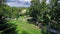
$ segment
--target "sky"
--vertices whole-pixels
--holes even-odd
[[[8,5],[12,7],[30,7],[31,3],[31,0],[6,0],[7,5]],[[46,0],[46,3],[49,4],[49,0]]]
[[[32,0],[6,0],[7,5],[11,6],[12,7],[30,7],[31,3],[30,1]]]
[[[51,0],[46,0],[46,4],[49,4],[49,1]]]

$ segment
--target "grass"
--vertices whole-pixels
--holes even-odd
[[[24,20],[25,18],[23,16],[19,18],[22,18],[18,20],[11,20],[7,23],[13,24],[11,25],[16,25],[16,30],[15,31],[19,34],[42,34],[40,29],[36,26],[32,24],[29,24],[26,19],[24,22]]]

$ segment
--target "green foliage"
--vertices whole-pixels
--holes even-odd
[[[37,21],[42,21],[43,19],[43,22],[46,16],[47,20],[50,16],[47,14],[50,12],[47,5],[46,4],[46,0],[43,0],[41,4],[38,0],[34,0],[33,2],[32,0],[32,4],[31,7],[29,11],[30,11],[30,16],[32,17]]]
[[[15,27],[11,27],[14,25],[7,23],[7,22],[3,17],[2,19],[0,14],[0,34],[11,34],[9,33],[14,34],[15,33],[14,29],[15,31]]]
[[[18,33],[16,34],[42,34],[40,29],[36,26],[32,25],[34,24],[29,24],[26,20],[24,17],[25,16],[21,16],[19,19],[21,20],[14,20],[14,19],[9,21],[8,23],[15,25],[16,25],[16,30],[14,30]],[[25,19],[25,21],[23,20]]]
[[[60,12],[59,8],[60,10],[60,8],[57,4],[57,0],[51,0],[51,3],[47,5],[46,2],[46,0],[42,0],[42,2],[41,4],[38,0],[34,0],[30,3],[32,3],[31,6],[30,11],[29,9],[30,13],[29,11],[30,14],[29,14],[32,18],[34,22],[35,20],[35,25],[37,20],[37,22],[40,22],[38,24],[42,22],[44,22],[42,24],[46,26],[47,25],[51,28],[56,29],[54,30],[59,30],[59,26],[60,26],[58,23],[60,22],[59,18],[60,20],[60,14],[59,16]],[[49,25],[49,23],[50,23],[50,24]]]
[[[11,7],[4,4],[0,5],[1,6],[0,9],[0,15],[3,15],[5,17],[15,18],[16,16],[18,19],[19,15],[19,14],[21,10],[20,8]]]
[[[24,18],[24,14],[29,15],[30,17],[32,17],[32,20],[34,22],[34,24],[37,24],[38,21],[38,25],[39,23],[42,23],[43,25],[46,26],[46,27],[44,27],[45,29],[43,30],[45,33],[48,33],[46,32],[47,24],[49,26],[49,28],[52,28],[58,31],[60,30],[60,27],[59,26],[60,26],[59,22],[60,23],[60,7],[59,6],[57,6],[57,0],[51,0],[51,3],[49,4],[48,5],[46,4],[46,0],[42,0],[41,4],[39,0],[32,0],[32,2],[31,2],[31,7],[29,9],[27,8],[27,12],[23,14],[19,12],[21,12],[21,11],[23,8],[10,7],[10,6],[8,6],[6,4],[3,4],[4,2],[3,0],[0,0],[0,21],[1,23],[0,24],[1,26],[0,26],[2,28],[4,27],[4,29],[2,31],[0,31],[0,33],[5,34],[5,33],[10,34],[11,33],[11,34],[43,34],[41,33],[40,29],[35,26],[31,24],[28,24],[27,20]],[[5,22],[5,19],[1,17],[8,17],[8,18],[14,18],[11,20]],[[18,18],[18,20],[16,19],[15,18]],[[23,16],[20,16],[20,15],[23,15]],[[10,33],[8,31],[10,31]],[[8,28],[8,29],[5,29]],[[3,19],[1,20],[1,19]],[[7,23],[5,24],[5,23]],[[10,25],[12,25],[10,26]],[[5,27],[7,27],[5,28]],[[3,1],[3,2],[2,2]],[[19,16],[20,16],[20,17]],[[19,17],[19,18],[18,17]],[[50,24],[49,24],[50,23]],[[11,26],[12,26],[12,27]],[[11,27],[11,28],[10,28]],[[11,31],[12,30],[12,31]],[[16,33],[15,33],[16,32]]]

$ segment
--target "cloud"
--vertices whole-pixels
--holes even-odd
[[[46,0],[46,4],[49,4],[50,2],[50,0]]]
[[[5,0],[8,1],[16,1],[14,0]]]
[[[7,5],[8,5],[12,7],[30,7],[31,2],[29,1],[31,0],[8,0],[6,1]]]
[[[21,3],[20,4],[15,2],[11,2],[7,3],[9,6],[14,7],[30,7],[30,5],[25,5]]]

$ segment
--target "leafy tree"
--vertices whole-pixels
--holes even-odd
[[[17,34],[15,32],[15,27],[9,28],[13,25],[6,22],[8,21],[4,19],[6,18],[4,17],[11,17],[12,16],[11,12],[12,14],[11,9],[11,7],[10,7],[5,4],[4,5],[5,0],[0,0],[0,34],[11,34],[9,33],[13,34]]]
[[[58,4],[57,1],[57,0],[55,2],[55,3],[52,8],[50,14],[51,12],[51,23],[52,21],[51,25],[53,26],[50,26],[56,30],[60,30],[59,29],[60,24],[59,26],[60,19],[59,21],[60,16],[59,13],[60,15],[60,9],[59,11],[60,7],[56,4]]]
[[[39,1],[40,0],[32,0],[31,4],[32,2],[31,6],[29,14],[30,13],[29,15],[33,18],[31,19],[36,22],[33,23],[37,24],[36,21],[40,22],[38,24],[42,22],[44,23],[41,23],[45,26],[47,26],[48,24],[49,28],[52,28],[56,30],[59,30],[59,26],[60,26],[58,23],[60,22],[59,20],[60,18],[59,13],[60,15],[60,9],[59,11],[60,7],[58,6],[57,5],[57,0],[51,0],[50,4],[47,5],[46,2],[46,0],[42,0],[41,4]],[[58,25],[57,26],[57,24],[58,24]]]
[[[36,1],[38,0],[33,0],[32,3],[30,10],[30,16],[36,21],[45,21],[43,20],[48,19],[49,20],[48,16],[49,17],[48,15],[49,11],[47,10],[49,10],[46,4],[46,0],[43,0],[41,4],[39,1],[40,0]],[[46,18],[45,19],[45,17],[46,17]]]

